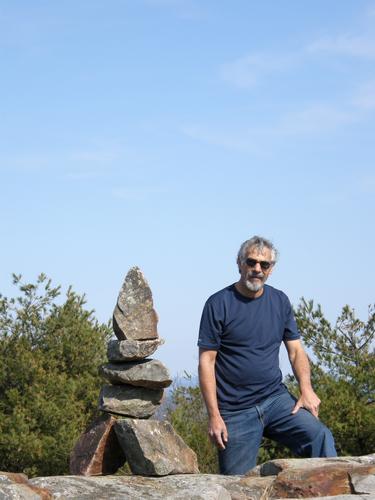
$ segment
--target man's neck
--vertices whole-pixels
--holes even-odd
[[[264,287],[257,291],[252,291],[247,288],[241,281],[239,281],[235,283],[235,287],[238,292],[242,295],[248,298],[256,298],[260,297],[263,293],[264,291]]]

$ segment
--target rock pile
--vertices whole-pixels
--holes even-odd
[[[175,432],[169,423],[152,420],[138,420],[152,417],[162,401],[164,390],[172,381],[167,369],[160,361],[149,358],[164,341],[158,336],[157,327],[158,318],[154,309],[151,290],[140,269],[135,266],[129,270],[119,294],[113,315],[113,328],[117,339],[111,340],[108,344],[107,354],[109,362],[100,367],[100,372],[109,384],[102,386],[99,398],[99,409],[109,415],[93,422],[78,441],[71,455],[70,468],[72,474],[93,475],[112,474],[127,460],[131,469],[135,474],[154,475],[161,475],[198,472],[196,455]],[[128,418],[117,419],[119,416]]]
[[[148,418],[152,416],[160,404],[163,396],[164,388],[170,385],[172,381],[167,369],[159,360],[147,359],[158,347],[164,341],[159,338],[157,330],[157,315],[153,307],[152,292],[139,268],[135,267],[128,272],[119,294],[113,315],[113,326],[117,339],[109,342],[107,355],[110,363],[103,365],[100,369],[101,375],[112,385],[106,385],[102,388],[99,398],[99,409],[113,414],[126,416],[134,418]]]

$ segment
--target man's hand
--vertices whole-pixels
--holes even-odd
[[[314,391],[311,385],[310,366],[308,358],[299,339],[295,340],[290,340],[285,342],[292,368],[295,376],[299,384],[301,395],[291,413],[296,414],[300,408],[304,408],[317,418],[318,418],[320,400]]]
[[[209,417],[209,424],[208,433],[212,441],[221,449],[225,449],[225,446],[228,440],[228,434],[226,426],[220,414],[217,401],[216,389],[215,366],[217,352],[218,351],[200,348],[199,361],[199,376],[200,386]]]
[[[226,444],[228,440],[228,435],[226,426],[221,416],[216,416],[209,419],[209,428],[208,433],[210,438],[220,449],[224,450]]]
[[[305,391],[305,392],[301,395],[291,413],[296,414],[300,408],[304,408],[309,411],[317,418],[319,413],[319,406],[321,402],[320,400],[313,390]]]

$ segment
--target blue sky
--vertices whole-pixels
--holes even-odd
[[[368,304],[374,302],[375,275],[372,257],[374,246],[375,146],[375,2],[358,0],[301,2],[297,0],[259,2],[247,0],[233,2],[204,0],[67,0],[63,2],[4,0],[0,7],[1,102],[0,107],[0,208],[2,216],[2,245],[0,267],[0,292],[12,296],[11,272],[22,273],[28,282],[44,271],[56,283],[86,294],[88,303],[102,322],[110,318],[123,277],[131,266],[140,265],[153,290],[155,306],[160,316],[159,333],[167,342],[156,354],[175,375],[185,370],[196,374],[197,354],[195,342],[203,303],[210,294],[237,280],[235,257],[240,243],[255,233],[271,238],[282,254],[269,284],[284,290],[296,306],[301,296],[318,301],[332,322],[345,304],[350,304],[364,320]],[[288,369],[283,355],[282,370]]]

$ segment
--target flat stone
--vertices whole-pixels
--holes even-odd
[[[30,480],[35,484],[47,488],[58,498],[68,498],[84,500],[106,500],[110,499],[119,500],[139,499],[150,500],[218,500],[244,500],[248,499],[259,500],[264,500],[272,478],[253,478],[253,486],[242,484],[242,476],[227,476],[211,474],[180,474],[162,477],[122,476],[102,476],[90,477],[64,476],[36,478]]]
[[[375,454],[373,454],[355,457],[349,456],[325,458],[308,458],[286,459],[275,459],[264,463],[255,467],[248,472],[245,476],[263,476],[276,475],[287,469],[299,469],[303,468],[310,469],[323,466],[324,465],[336,465],[345,464],[353,467],[359,464],[375,464]]]
[[[164,340],[160,338],[153,340],[144,340],[140,341],[134,340],[109,340],[107,347],[107,356],[110,362],[122,362],[143,359],[153,354],[160,345],[164,344]]]
[[[364,494],[366,495],[371,494],[375,495],[375,467],[372,467],[372,471],[362,468],[362,470],[358,470],[358,469],[354,472],[349,473],[351,483],[353,489],[356,494]]]
[[[132,362],[112,364],[106,364],[100,367],[100,372],[103,377],[112,384],[126,384],[149,388],[164,388],[169,386],[173,382],[166,366],[158,360],[149,359],[151,360],[145,360]]]
[[[196,454],[189,448],[178,434],[174,430],[171,424],[167,421],[124,419],[119,419],[114,426],[120,443],[127,457],[128,462],[131,469],[134,474],[157,476],[185,473],[199,473]]]
[[[163,389],[153,389],[138,387],[127,385],[106,385],[102,387],[99,398],[99,409],[106,412],[137,418],[148,418],[153,415],[156,410],[159,406],[163,395]]]
[[[120,291],[113,315],[113,328],[116,335],[119,340],[129,339],[138,340],[146,340],[158,338],[157,327],[158,318],[153,306],[152,292],[146,280],[138,267],[132,267],[129,271],[125,278],[123,285]]]
[[[125,463],[126,458],[120,445],[113,427],[116,419],[109,415],[101,415],[91,423],[80,437],[70,455],[70,474],[89,476],[96,475],[113,474]]]
[[[333,466],[317,467],[311,470],[305,468],[284,470],[278,475],[273,485],[272,496],[276,498],[302,498],[339,495],[342,494],[351,494],[351,489],[347,470]]]
[[[305,467],[292,469],[286,469],[279,473],[273,484],[272,496],[277,498],[310,497],[332,496],[352,493],[352,490],[349,473],[357,473],[363,475],[375,473],[375,466],[371,465],[353,464],[342,462],[335,464],[326,464],[309,469]]]

